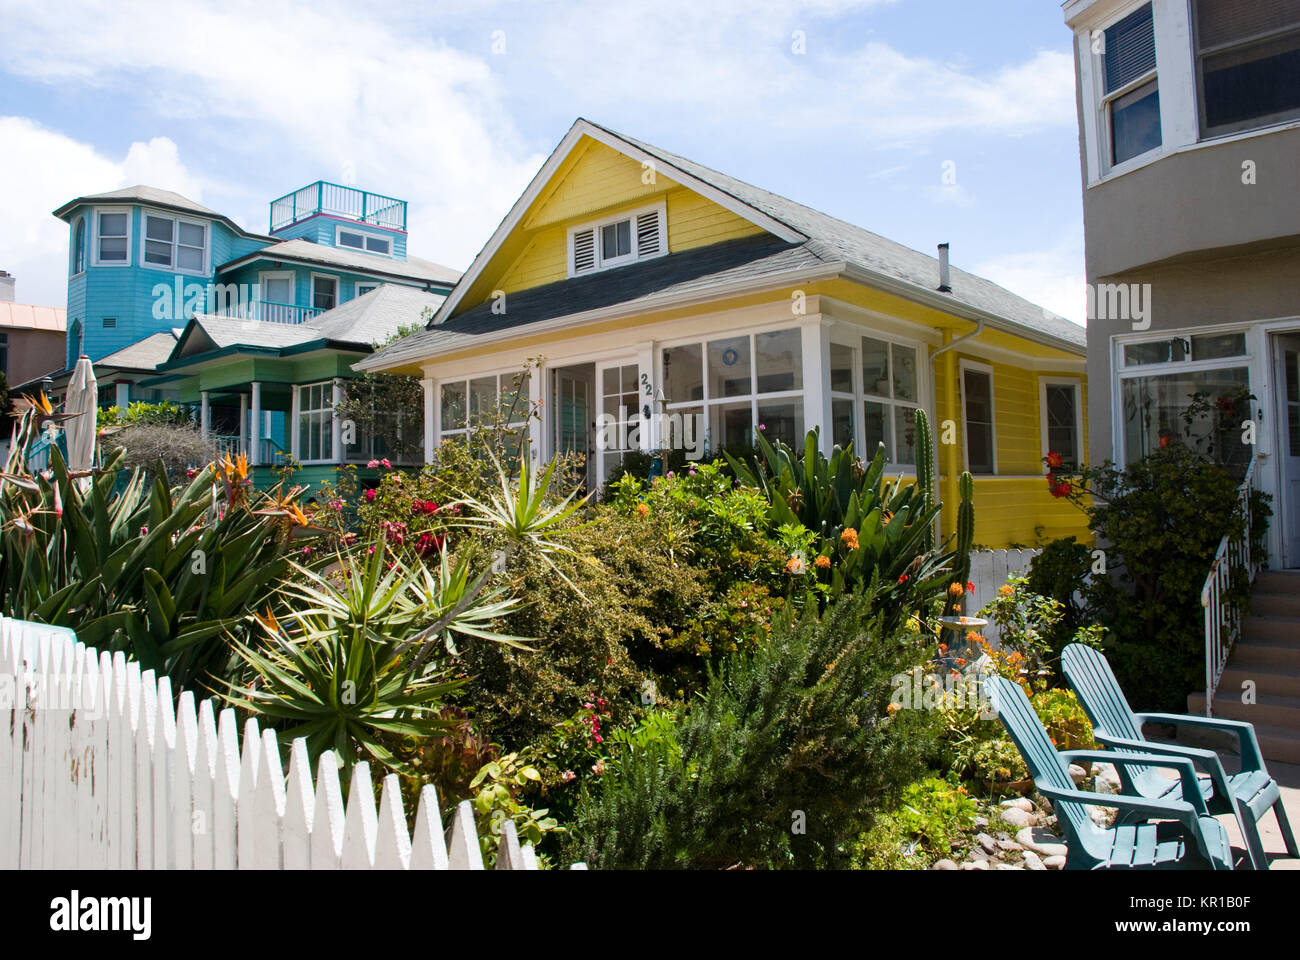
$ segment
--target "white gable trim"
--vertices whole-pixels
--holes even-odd
[[[809,239],[798,231],[702,181],[683,170],[647,153],[625,140],[580,118],[575,122],[532,180],[434,316],[431,323],[440,324],[449,317],[521,220],[583,137],[587,136],[643,164],[651,163],[656,171],[668,173],[672,179],[789,243],[800,242]]]

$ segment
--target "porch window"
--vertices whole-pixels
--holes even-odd
[[[333,437],[333,381],[327,381],[320,383],[298,386],[298,430],[299,434],[298,457],[301,463],[328,462],[333,459],[332,441]]]
[[[862,337],[862,376],[864,435],[863,460],[873,459],[880,444],[884,443],[887,461],[894,464],[910,465],[916,462],[915,411],[919,405],[918,351],[916,346]],[[831,395],[834,401],[834,379]]]
[[[498,424],[517,436],[518,440],[510,443],[512,452],[516,451],[526,431],[530,409],[530,374],[521,370],[453,380],[443,380],[440,386],[440,437],[467,437],[481,427]]]
[[[993,382],[992,369],[981,365],[977,366],[962,362],[962,395],[965,431],[967,469],[974,474],[993,474],[997,472]]]
[[[338,279],[334,277],[312,274],[312,305],[314,309],[323,311],[332,309],[336,306],[338,297]]]
[[[1103,109],[1106,115],[1110,134],[1111,164],[1117,165],[1160,147],[1162,143],[1161,121],[1152,7],[1149,3],[1105,30],[1104,61],[1105,93]]]
[[[798,448],[804,436],[801,330],[791,329],[757,334],[743,334],[665,348],[662,353],[666,406],[670,419],[696,415],[705,417],[708,448],[713,451],[727,449],[752,450],[756,426],[773,443],[781,441]]]
[[[180,271],[199,273],[204,272],[207,243],[207,228],[205,224],[152,214],[146,214],[143,260],[146,265],[173,268]]]
[[[127,211],[113,212],[100,211],[97,217],[96,244],[96,263],[122,265],[129,264],[130,226],[130,215]]]

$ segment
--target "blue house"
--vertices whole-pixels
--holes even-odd
[[[80,354],[94,362],[104,406],[166,400],[192,405],[203,430],[228,448],[247,454],[253,464],[270,468],[286,456],[323,468],[370,458],[375,442],[340,443],[332,408],[354,363],[399,329],[436,310],[459,277],[458,271],[407,254],[407,202],[320,180],[271,202],[268,234],[250,233],[222,214],[169,191],[142,185],[73,199],[53,212],[70,227],[66,353],[62,372],[51,377],[54,394],[61,393]]]

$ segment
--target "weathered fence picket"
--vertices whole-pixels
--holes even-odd
[[[276,733],[249,719],[240,738],[235,711],[210,698],[198,702],[189,690],[175,696],[170,681],[117,653],[110,655],[78,642],[73,631],[0,617],[0,869],[484,869],[471,803],[462,801],[445,831],[435,788],[425,784],[418,799],[413,834],[409,833],[398,778],[390,773],[383,781],[377,810],[368,765],[355,765],[345,804],[336,754],[322,754],[313,779],[305,741],[291,743],[286,774]],[[532,845],[521,845],[512,823],[506,822],[496,869],[538,869]]]
[[[967,598],[966,609],[968,615],[973,616],[984,606],[997,595],[998,589],[1006,583],[1009,577],[1027,574],[1031,561],[1042,551],[1034,549],[1012,549],[1008,550],[984,550],[972,552],[970,578],[975,588],[974,596]],[[990,642],[996,642],[1000,636],[1000,629],[992,622],[982,632]]]

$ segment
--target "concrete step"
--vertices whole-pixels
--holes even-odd
[[[1255,684],[1255,692],[1260,695],[1291,697],[1300,697],[1300,671],[1268,669],[1261,667],[1251,667],[1241,664],[1238,657],[1234,655],[1223,675],[1216,696],[1238,696],[1243,689],[1243,683],[1250,681]]]
[[[1253,640],[1248,640],[1240,643],[1235,647],[1230,657],[1229,666],[1247,669],[1276,671],[1300,674],[1300,648],[1286,642]]]
[[[1221,718],[1246,721],[1258,725],[1264,725],[1290,730],[1294,736],[1300,738],[1300,697],[1293,697],[1259,694],[1254,703],[1243,703],[1240,695],[1234,691],[1223,695],[1224,691],[1220,687],[1220,693],[1216,695],[1214,703],[1214,715]]]
[[[1288,593],[1268,593],[1256,591],[1252,597],[1251,606],[1251,614],[1256,616],[1285,617],[1300,620],[1300,595]]]
[[[1300,620],[1288,617],[1254,615],[1247,618],[1243,626],[1243,639],[1248,642],[1264,641],[1289,645],[1300,651]]]
[[[1263,758],[1268,761],[1295,764],[1300,764],[1300,729],[1252,721]],[[1178,741],[1186,745],[1211,749],[1235,755],[1239,750],[1239,741],[1236,734],[1184,726],[1178,726],[1177,731]],[[1204,716],[1204,696],[1202,692],[1188,697],[1188,713],[1198,716]],[[1251,719],[1247,717],[1230,716],[1221,709],[1223,702],[1216,696],[1215,715],[1224,719]]]
[[[1300,571],[1266,571],[1260,573],[1256,579],[1255,592],[1287,594],[1295,595],[1300,594]]]

